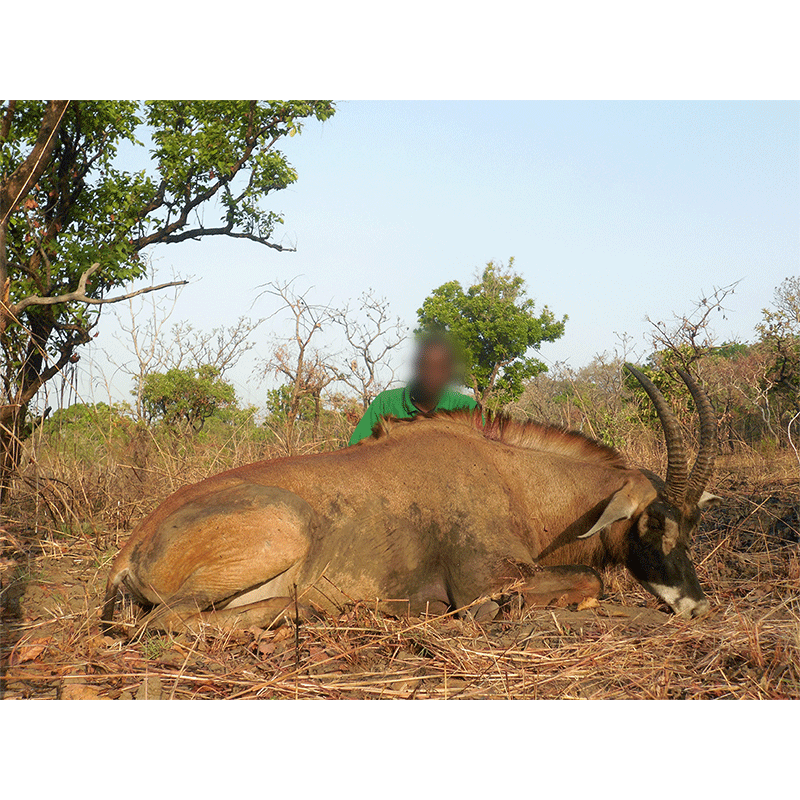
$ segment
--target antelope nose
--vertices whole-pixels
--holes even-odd
[[[696,604],[692,610],[691,618],[699,618],[707,616],[710,612],[711,606],[709,601],[705,598]]]

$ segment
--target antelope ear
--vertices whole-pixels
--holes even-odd
[[[708,492],[704,491],[697,504],[698,508],[702,510],[715,507],[719,505],[723,502],[723,498]]]
[[[664,555],[669,555],[676,545],[680,534],[680,529],[678,523],[673,520],[665,520],[661,543]]]
[[[633,496],[633,486],[628,482],[613,495],[599,519],[588,532],[581,534],[576,538],[583,539],[588,538],[621,520],[631,518],[639,505],[639,500]]]

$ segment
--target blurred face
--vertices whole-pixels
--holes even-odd
[[[454,375],[453,357],[448,347],[438,344],[432,344],[423,348],[417,359],[414,384],[421,394],[430,399],[438,398],[453,379]]]

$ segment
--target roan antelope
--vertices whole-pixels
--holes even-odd
[[[702,509],[720,500],[704,490],[713,468],[717,424],[709,400],[688,373],[677,370],[693,396],[700,420],[700,451],[690,473],[681,427],[661,393],[644,374],[628,366],[654,404],[666,439],[668,458],[666,481],[645,470],[629,468],[617,452],[579,434],[533,423],[519,424],[505,417],[458,411],[408,421],[382,420],[372,438],[337,452],[268,460],[234,469],[180,489],[141,522],[111,567],[102,619],[110,624],[118,593],[123,589],[152,611],[147,623],[162,626],[267,626],[295,612],[299,600],[305,610],[336,610],[357,599],[376,602],[389,613],[437,614],[467,607],[486,597],[482,609],[497,610],[490,599],[514,590],[528,603],[575,602],[602,594],[602,583],[594,569],[623,563],[640,583],[684,617],[702,616],[710,610],[689,556],[689,545]]]

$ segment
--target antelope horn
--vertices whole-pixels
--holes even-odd
[[[630,364],[624,365],[641,385],[654,405],[664,432],[668,459],[666,479],[666,493],[669,500],[675,505],[681,505],[686,492],[688,471],[688,464],[684,440],[680,424],[661,393],[649,378]]]
[[[687,506],[694,505],[698,501],[704,490],[713,470],[717,439],[717,421],[711,404],[706,394],[698,385],[691,374],[683,369],[677,368],[678,373],[688,388],[693,398],[700,420],[700,438],[698,454],[690,475],[685,500]]]

